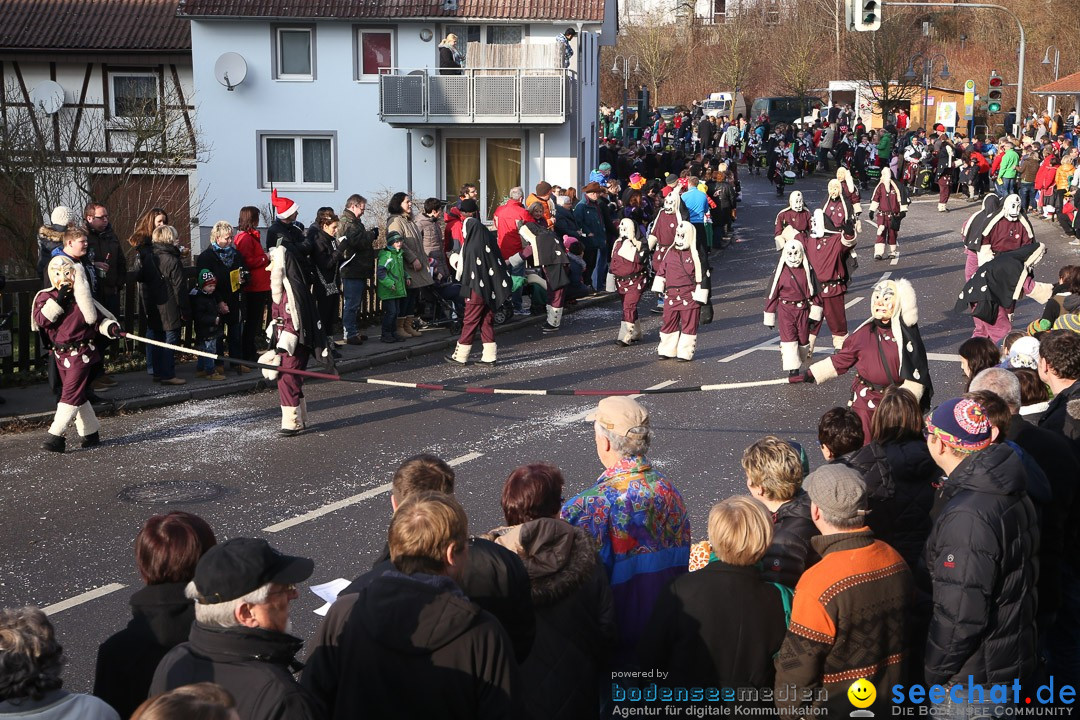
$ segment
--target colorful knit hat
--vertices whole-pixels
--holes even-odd
[[[1080,333],[1080,313],[1074,313],[1070,314],[1061,314],[1053,324],[1052,329],[1057,330],[1068,330],[1076,333]]]
[[[198,289],[203,289],[208,284],[216,284],[217,282],[216,277],[212,271],[208,269],[202,269],[199,273],[197,283]]]
[[[1039,333],[1047,331],[1051,329],[1051,322],[1045,319],[1039,319],[1034,321],[1033,321],[1028,325],[1026,330],[1028,334],[1033,336]]]
[[[629,182],[629,186],[631,189],[638,190],[642,189],[645,185],[646,181],[640,174],[636,172],[630,175]]]
[[[985,409],[976,401],[965,398],[956,398],[943,404],[926,417],[927,432],[936,435],[942,443],[960,452],[970,453],[982,450],[991,445],[991,427]]]

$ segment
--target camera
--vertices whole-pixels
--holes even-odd
[[[241,286],[245,285],[249,282],[251,275],[250,271],[246,269],[241,268],[239,272],[239,283]]]

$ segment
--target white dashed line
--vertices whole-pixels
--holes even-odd
[[[47,615],[54,615],[82,604],[125,588],[126,585],[118,583],[112,583],[80,594],[41,609]]]

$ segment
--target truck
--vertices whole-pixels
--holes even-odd
[[[741,92],[716,92],[710,94],[709,98],[702,102],[704,114],[711,117],[725,117],[734,118],[741,114],[745,117],[747,109],[745,98]]]

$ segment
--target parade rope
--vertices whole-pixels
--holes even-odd
[[[120,332],[119,337],[175,351],[258,369],[262,369],[317,379],[402,388],[472,394],[551,396],[588,396],[592,397],[671,394],[694,392],[707,392],[789,384],[789,380],[785,378],[760,381],[737,382],[692,386],[627,390],[577,389],[568,388],[558,389],[538,389],[496,388],[476,386],[407,382],[364,377],[350,378],[335,374],[289,368],[241,359],[226,358],[218,354],[175,345],[126,332]]]

